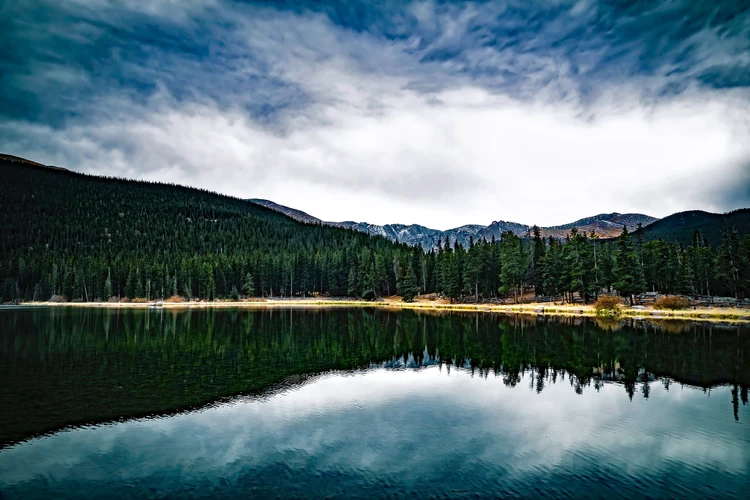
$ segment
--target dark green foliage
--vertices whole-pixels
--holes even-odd
[[[399,283],[399,294],[401,295],[404,302],[413,302],[419,291],[418,288],[416,275],[413,268],[409,265],[409,269],[405,272],[405,275]]]
[[[748,226],[734,227],[732,221],[743,220],[745,210],[729,213],[717,248],[710,247],[710,238],[697,230],[686,244],[651,238],[650,226],[631,235],[627,232],[611,243],[572,229],[566,240],[543,239],[537,229],[529,239],[505,232],[499,241],[471,240],[468,248],[446,239],[428,252],[367,234],[328,226],[303,224],[252,203],[199,190],[169,185],[87,176],[48,168],[0,163],[3,175],[0,196],[0,301],[48,300],[53,296],[78,301],[133,299],[162,299],[177,295],[204,300],[234,298],[234,289],[248,296],[275,297],[302,297],[314,294],[354,297],[435,293],[453,301],[494,299],[499,293],[520,302],[524,292],[570,300],[593,300],[603,291],[628,296],[646,291],[676,294],[750,296],[750,235],[743,236]]]
[[[0,300],[47,300],[53,295],[64,295],[70,300],[93,301],[111,297],[156,299],[176,295],[205,300],[230,298],[235,288],[250,296],[303,296],[314,293],[341,295],[347,293],[347,275],[354,274],[352,295],[360,296],[366,287],[377,294],[393,292],[396,277],[388,262],[413,254],[412,248],[358,232],[325,226],[302,224],[253,203],[200,190],[169,185],[87,176],[66,171],[3,162],[0,192]]]
[[[518,302],[520,294],[522,295],[529,265],[529,255],[528,257],[525,243],[512,232],[508,231],[502,234],[500,244],[501,252],[500,293],[513,295],[515,302]]]
[[[617,242],[616,266],[614,271],[616,280],[614,285],[621,296],[629,298],[632,305],[634,295],[645,291],[645,284],[640,259],[631,236],[626,226]]]
[[[242,287],[243,292],[248,296],[255,296],[255,284],[254,279],[252,273],[248,272],[245,276]]]
[[[741,265],[740,260],[740,244],[739,235],[736,230],[730,232],[729,228],[725,220],[722,232],[722,243],[718,248],[716,254],[716,278],[720,280],[736,297],[739,293],[741,285],[740,272]]]
[[[691,244],[694,231],[700,232],[712,246],[718,246],[722,240],[722,225],[726,222],[729,227],[737,228],[740,237],[750,234],[750,209],[744,208],[724,214],[715,214],[702,211],[690,211],[673,214],[650,224],[640,231],[645,241],[651,241],[659,239],[680,244],[687,246]]]
[[[538,294],[544,294],[543,275],[542,270],[546,252],[546,246],[544,240],[541,236],[541,232],[539,227],[535,225],[532,230],[533,238],[532,252],[531,267],[529,277],[529,281],[535,288],[535,292]]]

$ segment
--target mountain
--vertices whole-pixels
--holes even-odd
[[[730,228],[737,228],[740,237],[750,233],[750,209],[745,208],[722,214],[716,214],[698,210],[676,213],[655,222],[643,228],[641,234],[645,241],[663,239],[670,242],[677,242],[686,246],[692,244],[694,231],[698,230],[706,237],[711,245],[715,246],[721,243],[722,228],[725,220]]]
[[[209,299],[235,297],[247,289],[247,295],[304,296],[314,292],[342,296],[352,289],[347,276],[356,272],[360,253],[380,262],[405,262],[415,251],[385,238],[322,224],[303,224],[259,204],[202,190],[174,185],[92,176],[46,166],[7,155],[0,159],[0,301],[47,300],[54,296],[76,301],[107,300],[118,297],[145,301],[173,297]],[[383,266],[377,276],[385,291],[395,290],[396,277],[391,266]],[[358,297],[371,282],[362,280],[353,291]]]
[[[269,200],[261,199],[250,199],[251,202],[256,204],[283,214],[297,221],[310,224],[323,223],[323,221],[304,212],[281,205],[275,203]]]
[[[438,230],[415,224],[410,225],[394,224],[378,225],[355,221],[333,222],[323,221],[302,211],[281,205],[268,200],[258,199],[251,199],[251,201],[284,214],[300,222],[335,226],[355,230],[372,235],[383,236],[391,240],[414,246],[418,245],[428,249],[436,247],[438,242],[444,243],[447,237],[452,245],[458,240],[463,246],[467,246],[471,237],[475,240],[482,239],[489,241],[493,238],[498,239],[503,232],[510,231],[519,236],[526,236],[532,232],[532,226],[514,222],[496,221],[487,226],[470,224],[446,230]],[[622,232],[623,226],[627,226],[630,231],[634,231],[640,223],[644,228],[659,219],[646,215],[630,213],[631,214],[609,213],[580,219],[574,222],[558,226],[542,227],[541,234],[545,237],[563,238],[569,234],[571,229],[575,227],[590,234],[595,231],[602,238],[615,238]]]
[[[240,295],[285,297],[315,294],[356,297],[392,296],[415,278],[425,293],[440,293],[456,301],[472,289],[475,296],[494,299],[512,289],[514,300],[519,290],[537,285],[525,271],[530,260],[508,259],[491,249],[488,241],[507,230],[526,238],[531,228],[527,225],[498,220],[488,226],[466,225],[443,232],[418,225],[393,224],[381,226],[352,222],[324,223],[305,213],[262,200],[267,206],[198,189],[172,185],[86,175],[5,157],[0,162],[0,302],[46,300],[101,301],[124,299],[143,302],[167,298],[173,301],[235,299]],[[750,210],[744,209],[721,215],[697,211],[676,214],[644,227],[643,240],[665,238],[667,245],[648,245],[649,251],[642,252],[644,281],[630,287],[638,291],[651,290],[666,293],[712,293],[750,297],[747,257],[750,253]],[[583,251],[580,262],[560,257],[540,266],[564,277],[576,271],[586,278],[542,283],[542,295],[597,293],[592,271],[596,254],[602,261],[602,285],[634,274],[614,266],[613,242],[604,242],[602,254]],[[696,248],[685,248],[686,259],[678,259],[674,241],[688,243],[694,229],[701,230],[716,248],[724,220],[744,235],[736,259],[694,259]],[[543,230],[543,234],[564,234],[573,227],[610,229],[617,236],[621,223],[630,226],[650,219],[642,215],[613,213],[600,215]],[[477,243],[473,253],[457,252],[424,253],[403,243],[433,246],[443,239],[466,241],[473,237]],[[502,282],[498,268],[512,266],[520,280]],[[462,275],[468,261],[483,269],[496,271]],[[567,244],[576,252],[586,239],[578,238]],[[549,250],[565,257],[566,247],[556,245]],[[727,280],[728,264],[742,271]],[[729,253],[714,251],[716,257]],[[637,258],[629,259],[637,267]]]
[[[585,231],[589,234],[593,232],[603,238],[615,238],[621,234],[624,226],[630,231],[636,230],[639,224],[645,228],[659,219],[647,215],[632,213],[627,214],[612,213],[608,214],[601,214],[591,217],[580,219],[574,222],[558,226],[554,226],[542,229],[543,236],[551,236],[561,238],[565,237],[574,226],[580,231]]]
[[[8,163],[13,164],[26,165],[46,168],[47,169],[51,169],[65,171],[70,171],[64,168],[50,165],[46,165],[29,160],[25,158],[19,157],[12,155],[0,153],[0,162]]]

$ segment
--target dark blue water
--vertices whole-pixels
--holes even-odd
[[[410,312],[334,311],[116,311],[46,310],[0,311],[3,399],[0,462],[0,490],[6,498],[353,497],[640,497],[672,498],[745,497],[750,483],[750,410],[747,404],[749,332],[744,327],[683,324],[606,323],[459,315],[425,316]]]

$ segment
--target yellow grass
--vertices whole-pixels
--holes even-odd
[[[316,308],[357,307],[438,311],[483,312],[553,316],[596,317],[593,305],[580,305],[571,304],[559,305],[543,303],[499,305],[493,304],[451,304],[443,300],[418,299],[411,303],[402,302],[400,297],[389,297],[373,302],[351,299],[340,300],[319,298],[285,300],[281,299],[253,299],[249,301],[208,301],[175,303],[165,302],[161,307],[168,309],[205,308],[243,308],[256,309],[298,307],[303,308]],[[708,321],[712,320],[750,322],[750,309],[734,308],[717,308],[713,307],[684,310],[657,310],[650,308],[643,310],[635,309],[623,305],[620,312],[622,317],[662,319],[679,319]],[[150,303],[126,302],[65,303],[31,302],[21,306],[85,307],[114,308],[148,308]]]

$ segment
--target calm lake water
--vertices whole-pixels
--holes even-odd
[[[685,323],[605,322],[471,314],[433,315],[365,309],[293,310],[121,310],[66,308],[0,309],[0,498],[10,498],[350,497],[609,497],[746,497],[750,486],[750,328]]]

